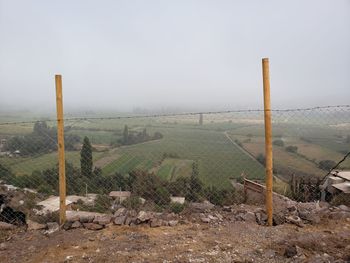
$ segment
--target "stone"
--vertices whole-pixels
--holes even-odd
[[[129,225],[136,224],[136,217],[127,217],[125,221],[125,225]]]
[[[109,215],[105,215],[101,216],[96,216],[94,219],[93,223],[96,223],[102,225],[108,225],[111,221],[112,217]]]
[[[345,205],[339,205],[338,208],[344,211],[350,212],[350,207],[349,207]]]
[[[291,245],[291,246],[286,247],[284,252],[284,256],[288,258],[295,257],[293,256],[297,255],[297,249],[295,245]]]
[[[0,251],[3,251],[7,249],[7,245],[4,243],[0,243]]]
[[[156,218],[152,218],[150,221],[150,226],[153,227],[158,227],[162,226],[163,222],[163,220],[161,219]]]
[[[82,227],[82,224],[78,221],[76,221],[72,223],[71,228],[75,229],[78,228]]]
[[[210,223],[210,219],[207,217],[201,217],[201,221],[204,223]]]
[[[208,201],[205,201],[201,203],[195,203],[197,202],[191,203],[190,202],[189,208],[193,210],[195,212],[203,212],[208,211],[214,208],[214,205],[212,204]]]
[[[320,216],[313,212],[299,212],[299,216],[300,218],[309,222],[312,224],[319,224],[321,220],[320,217]]]
[[[299,227],[304,227],[304,225],[300,217],[296,216],[290,216],[286,217],[286,222],[294,224],[298,226]]]
[[[71,227],[73,223],[74,222],[68,221],[66,221],[63,226],[62,228],[65,230],[69,230]]]
[[[51,234],[56,232],[59,231],[59,224],[56,222],[49,222],[45,225],[47,225],[47,230],[43,233],[47,234]]]
[[[252,212],[248,212],[243,215],[243,220],[247,222],[256,223],[256,218],[254,213]]]
[[[127,212],[128,212],[126,208],[122,207],[120,208],[114,213],[114,217],[116,217],[125,216]]]
[[[173,227],[177,225],[178,224],[178,220],[170,220],[168,223],[169,226]]]
[[[83,223],[83,225],[86,229],[93,230],[99,230],[103,229],[103,226],[95,223]]]
[[[116,225],[121,225],[125,224],[126,218],[128,218],[124,215],[120,216],[119,216],[114,219],[113,223]]]
[[[232,212],[232,208],[229,206],[223,206],[222,210],[226,212]]]
[[[94,221],[95,216],[94,215],[90,215],[86,214],[88,215],[81,215],[79,221],[82,223],[90,223]]]
[[[16,228],[16,226],[8,223],[2,222],[0,220],[0,230],[11,230]]]
[[[280,225],[284,223],[285,223],[285,218],[283,214],[281,213],[276,213],[278,214],[273,214],[273,224],[276,225]]]
[[[130,217],[136,217],[137,215],[137,214],[136,210],[129,210],[128,212],[127,210],[127,215]]]
[[[153,217],[151,213],[149,212],[144,211],[140,211],[138,215],[137,216],[137,221],[138,223],[142,223],[148,221]]]

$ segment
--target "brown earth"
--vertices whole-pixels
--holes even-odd
[[[214,225],[195,222],[189,222],[172,227],[151,228],[147,226],[116,226],[112,225],[100,231],[92,231],[84,229],[78,229],[53,233],[49,236],[43,234],[39,231],[29,232],[21,231],[16,233],[0,232],[0,262],[350,262],[350,220],[337,221],[331,220],[315,226],[307,225],[303,228],[299,228],[294,225],[285,224],[274,227],[268,227],[246,222],[224,222]],[[296,248],[297,255],[288,258],[285,253]]]

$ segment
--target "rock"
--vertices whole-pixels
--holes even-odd
[[[152,218],[150,221],[150,226],[153,227],[158,227],[162,226],[163,222],[163,220],[161,219],[156,218]]]
[[[247,222],[256,223],[256,218],[254,213],[252,212],[247,212],[247,213],[243,215],[243,220]]]
[[[0,230],[11,230],[16,228],[16,226],[14,225],[3,222],[0,221]]]
[[[127,217],[125,221],[125,225],[132,225],[136,224],[136,217]]]
[[[270,258],[274,258],[276,254],[276,252],[274,250],[268,249],[266,250],[265,250],[264,254],[263,252],[264,257]]]
[[[210,219],[207,217],[201,217],[201,221],[204,223],[210,223]]]
[[[350,212],[350,207],[349,207],[345,205],[340,205],[337,207],[341,210],[345,211]]]
[[[55,232],[59,231],[59,224],[55,222],[49,222],[45,225],[47,225],[47,230],[43,232],[46,234],[51,234]]]
[[[232,212],[232,208],[229,206],[223,206],[222,210],[226,212]]]
[[[120,216],[119,216],[114,219],[113,223],[116,225],[121,225],[125,224],[126,218],[128,218],[124,215]]]
[[[96,223],[102,225],[108,225],[111,221],[112,217],[109,215],[102,215],[104,216],[99,216],[95,217],[93,223]]]
[[[7,249],[7,245],[4,243],[0,243],[0,251],[3,251]]]
[[[214,208],[214,205],[207,201],[205,201],[201,203],[190,203],[189,207],[195,212],[203,212],[208,211]]]
[[[99,230],[103,229],[103,226],[95,223],[83,223],[83,225],[86,229],[93,230]]]
[[[178,224],[178,220],[170,220],[168,223],[169,226],[173,227],[177,225]]]
[[[300,218],[309,222],[312,224],[319,224],[321,220],[320,217],[320,216],[313,212],[299,212],[299,216]]]
[[[74,229],[82,227],[82,224],[78,221],[74,221],[76,222],[72,223],[71,228]]]
[[[223,220],[223,216],[221,214],[217,213],[215,215],[221,222]]]
[[[137,221],[138,223],[142,223],[148,221],[152,218],[152,214],[149,212],[144,211],[140,211],[138,215],[137,216]]]
[[[123,208],[119,208],[114,214],[114,218],[115,217],[125,216],[127,212],[128,212],[126,208],[122,207]]]
[[[338,211],[334,212],[330,212],[329,214],[329,218],[334,219],[338,219],[338,220],[350,218],[350,212],[342,211]]]
[[[136,217],[137,215],[137,214],[136,210],[131,210],[127,211],[127,216],[132,217]]]
[[[79,221],[82,223],[91,223],[93,222],[95,217],[94,215],[90,215],[86,214],[87,215],[81,215]]]
[[[62,228],[65,230],[67,230],[71,229],[71,227],[73,223],[74,222],[68,221],[66,221],[63,226]]]
[[[290,216],[286,217],[286,222],[294,224],[298,226],[299,227],[304,227],[304,225],[301,219],[299,218],[301,217],[295,216]]]
[[[284,252],[284,256],[288,258],[295,257],[293,256],[297,255],[297,249],[295,245],[291,245],[291,246],[286,247]]]
[[[208,219],[209,217],[210,221],[214,221],[218,219],[217,217],[210,215],[208,215]]]
[[[281,213],[276,213],[278,214],[273,214],[273,224],[276,225],[280,225],[284,223],[285,223],[285,218],[283,214]]]

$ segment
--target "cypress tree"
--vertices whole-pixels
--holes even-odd
[[[92,155],[92,147],[88,137],[85,137],[83,141],[83,145],[80,153],[81,169],[81,173],[83,176],[90,177],[92,173],[93,162]]]

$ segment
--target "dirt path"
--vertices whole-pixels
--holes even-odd
[[[261,165],[261,163],[257,161],[255,157],[249,152],[247,150],[240,146],[233,140],[232,139],[228,134],[226,130],[224,133],[227,139],[236,147],[243,153],[249,157],[260,165]]]
[[[310,225],[302,228],[286,224],[271,228],[258,225],[254,223],[240,222],[230,222],[217,225],[211,225],[193,222],[173,227],[152,228],[144,226],[125,227],[112,226],[97,232],[81,229],[57,232],[47,237],[38,231],[21,233],[15,235],[0,248],[0,254],[1,262],[103,262],[250,262],[328,262],[326,261],[307,261],[319,256],[329,257],[331,263],[336,259],[344,260],[338,262],[347,262],[350,258],[350,240],[350,222],[332,222],[325,225],[314,226]],[[285,249],[296,244],[303,252],[298,261],[298,257],[292,259],[284,256]]]

